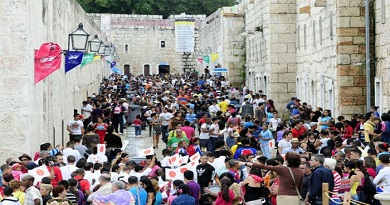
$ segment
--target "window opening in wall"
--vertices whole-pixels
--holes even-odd
[[[129,75],[130,73],[130,65],[129,64],[125,64],[124,67],[124,73],[125,75]]]
[[[298,24],[297,29],[297,48],[300,49],[300,27]]]
[[[329,16],[330,20],[329,19],[330,24],[329,28],[330,30],[330,37],[332,41],[333,39],[333,13],[330,13],[330,18]]]
[[[319,43],[322,44],[322,19],[323,18],[319,17]]]
[[[325,106],[325,89],[324,78],[322,75],[321,79],[320,90],[320,95],[321,93],[320,98],[321,106],[323,109],[327,109],[323,106]]]
[[[304,101],[307,102],[308,102],[309,98],[308,100],[309,97],[308,96],[309,91],[308,82],[307,79],[304,84],[305,87],[304,88],[305,93],[304,94]]]
[[[382,106],[381,104],[382,98],[382,85],[380,81],[376,80],[375,81],[375,106],[378,106],[379,107],[378,110],[379,113],[383,113],[381,112],[382,108],[381,110]]]
[[[316,89],[314,81],[311,81],[311,105],[314,109],[316,106]]]
[[[306,24],[304,24],[304,28],[303,35],[304,42],[302,43],[305,45],[303,45],[306,50]]]
[[[164,41],[160,41],[160,48],[165,48],[166,46],[166,42]]]
[[[333,84],[332,82],[328,92],[328,107],[329,105],[328,109],[331,110],[331,113],[334,113],[334,97],[333,93],[334,95],[333,88]]]
[[[300,81],[298,77],[296,80],[296,90],[297,98],[300,98],[300,93],[301,95],[300,91],[301,93],[300,86]]]
[[[268,83],[267,76],[264,76],[264,91],[263,91],[265,95],[268,95]]]
[[[316,31],[315,26],[316,28],[315,19],[313,22],[313,35],[312,33],[313,39],[313,46],[316,47]]]
[[[383,25],[386,21],[386,4],[385,0],[381,0],[381,22]]]
[[[128,53],[128,49],[129,51],[128,46],[129,48],[128,44],[125,44],[124,49],[125,53]]]

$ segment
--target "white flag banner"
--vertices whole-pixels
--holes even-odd
[[[197,151],[197,153],[191,156],[190,159],[191,163],[193,161],[199,161],[201,157],[201,156]]]
[[[178,169],[166,169],[166,180],[176,180],[178,179],[183,180],[184,178],[182,173],[179,172],[181,171],[177,168]]]
[[[123,143],[123,145],[121,149],[123,152],[129,143],[129,141],[128,140],[124,140]]]
[[[271,140],[269,140],[269,145],[270,149],[274,149],[275,147],[275,140],[273,139]]]
[[[171,167],[174,166],[179,166],[180,164],[180,160],[181,158],[179,154],[178,153],[174,155],[169,158],[169,163]]]
[[[147,149],[145,149],[139,150],[137,156],[141,157],[144,156],[150,155],[154,155],[154,153],[153,146]]]
[[[104,154],[105,156],[106,152],[106,145],[104,144],[98,144],[97,147],[97,154]]]
[[[189,159],[189,157],[187,154],[186,156],[182,156],[180,160],[180,164],[187,164]]]
[[[43,165],[41,166],[31,170],[28,170],[28,173],[32,176],[34,177],[34,183],[35,185],[42,180],[42,178],[51,176],[50,175],[50,173],[48,169],[45,165]]]

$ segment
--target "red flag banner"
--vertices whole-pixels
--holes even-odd
[[[46,43],[42,44],[39,50],[35,50],[34,65],[34,84],[36,84],[45,78],[52,73],[60,68],[61,62],[61,51],[62,53],[61,47],[57,44],[53,43],[49,42],[51,43]]]

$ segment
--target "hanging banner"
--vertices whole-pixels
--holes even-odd
[[[200,57],[197,59],[199,63],[203,63],[203,59],[204,58]]]
[[[94,58],[94,55],[96,54],[92,54],[86,53],[88,54],[84,54],[83,57],[81,64],[81,68],[92,62],[93,62]]]
[[[66,73],[71,70],[77,66],[81,64],[83,57],[83,52],[75,51],[68,51],[65,58],[65,73]]]
[[[103,57],[100,55],[96,55],[95,57],[94,55],[93,61],[96,61],[101,59]]]
[[[194,52],[195,42],[195,37],[194,33],[195,25],[195,19],[176,19],[175,24],[175,51],[178,52]]]
[[[212,62],[216,61],[219,57],[218,52],[214,52],[216,53],[212,53],[211,56],[211,60]]]
[[[210,56],[208,55],[204,56],[203,55],[203,60],[207,63],[209,64],[210,62]]]
[[[36,84],[45,78],[52,73],[60,68],[61,64],[61,60],[62,56],[61,55],[62,51],[59,45],[51,42],[50,43],[46,43],[42,44],[39,50],[35,50],[34,61],[34,84]]]
[[[116,66],[116,61],[113,61],[110,63],[111,67],[112,68]]]

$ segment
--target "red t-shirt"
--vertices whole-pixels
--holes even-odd
[[[53,166],[54,177],[51,181],[52,186],[55,187],[57,186],[59,181],[63,180],[62,173],[60,169],[56,166]],[[51,168],[50,170],[50,166],[47,166],[47,168],[49,171],[50,173]]]
[[[298,137],[303,135],[306,131],[307,130],[303,127],[302,127],[298,130],[295,128],[294,127],[291,131],[293,136],[293,138],[298,138]]]
[[[75,176],[74,179],[76,179],[78,182],[81,188],[81,191],[85,194],[87,190],[90,190],[90,184],[88,180],[84,179],[80,176]]]
[[[142,122],[140,119],[134,119],[133,122],[134,126],[141,126]]]

